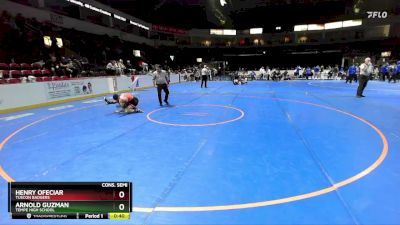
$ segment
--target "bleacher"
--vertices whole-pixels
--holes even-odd
[[[44,82],[49,81],[66,80],[70,78],[67,76],[53,76],[53,72],[47,69],[44,69],[40,64],[32,63],[33,64],[25,63],[20,64],[16,63],[9,63],[11,64],[4,63],[0,63],[0,84],[14,84],[24,82]]]

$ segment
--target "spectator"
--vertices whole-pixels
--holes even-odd
[[[40,60],[40,61],[35,62],[32,64],[37,64],[41,66],[42,68],[45,64],[44,60]]]
[[[303,69],[299,66],[297,66],[295,70],[294,75],[295,77],[299,77],[301,74],[301,70]]]
[[[116,75],[117,73],[117,65],[115,60],[111,60],[107,65],[106,67],[106,71],[107,75]]]
[[[250,71],[250,73],[249,74],[252,80],[256,79],[256,75],[255,71]]]
[[[125,68],[126,66],[125,73],[128,74],[135,74],[136,70],[132,64],[131,64],[130,60],[127,60],[126,63]]]
[[[48,70],[52,71],[53,75],[55,74],[56,67],[57,65],[56,58],[55,56],[51,56],[50,59],[47,60],[44,65],[44,68]]]
[[[72,75],[76,77],[79,75],[79,77],[82,70],[82,66],[81,62],[77,59],[78,58],[72,57],[70,64],[71,63],[70,69],[72,70]]]
[[[133,69],[133,66],[130,61],[131,60],[127,60],[126,63],[125,67],[126,65],[126,69],[130,70]]]
[[[89,62],[88,58],[84,57],[82,57],[80,61],[81,63],[82,69],[86,71],[88,71],[90,68]]]
[[[117,74],[120,75],[124,74],[124,72],[126,68],[127,67],[123,64],[123,60],[121,58],[117,63]]]
[[[338,65],[334,65],[336,66],[332,69],[333,75],[332,73],[333,79],[336,79],[338,75],[339,71],[339,69]]]
[[[352,83],[353,79],[356,83],[357,81],[357,69],[355,65],[353,64],[349,67],[348,71],[348,75],[346,81],[347,84],[348,82]]]
[[[395,83],[396,83],[397,78],[398,80],[397,76],[398,72],[397,73],[398,67],[399,64],[396,65],[396,63],[393,63],[390,67],[390,69],[388,81],[390,83],[392,80],[394,84]]]
[[[342,81],[345,77],[346,75],[346,74],[343,67],[340,67],[338,74],[338,75]]]
[[[259,70],[260,75],[260,79],[265,79],[266,71],[264,68],[265,67],[261,67]]]
[[[267,78],[266,76],[267,80],[270,80],[271,76],[271,70],[268,66],[267,68],[266,73]]]
[[[58,65],[59,65],[60,68],[65,71],[65,74],[71,75],[72,73],[72,71],[68,69],[68,60],[64,57],[62,57]]]
[[[305,74],[307,81],[309,78],[310,77],[313,75],[312,70],[310,67],[308,67],[305,69],[305,73],[307,74]]]
[[[320,65],[318,65],[314,67],[314,79],[321,79],[321,75],[320,74],[321,70],[319,66]]]

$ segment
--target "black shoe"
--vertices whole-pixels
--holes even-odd
[[[361,95],[361,97],[365,97],[367,96]]]
[[[164,104],[160,103],[160,107],[164,106],[162,105]]]
[[[169,102],[166,100],[163,101],[167,104],[165,105],[169,105]]]
[[[356,96],[357,98],[361,98],[363,96],[357,95]]]
[[[105,100],[106,104],[110,104],[109,100],[105,97],[104,98],[104,102]]]

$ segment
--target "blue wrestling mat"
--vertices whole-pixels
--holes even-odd
[[[140,97],[139,106],[145,113],[123,115],[114,113],[115,106],[105,105],[102,98],[98,98],[3,115],[0,119],[0,175],[0,225],[21,224],[154,224],[161,225],[194,224],[224,225],[244,224],[400,224],[400,85],[371,81],[365,91],[366,98],[355,98],[356,84],[346,84],[342,81],[313,81],[270,82],[254,81],[242,86],[235,86],[230,82],[209,82],[209,88],[200,89],[200,83],[184,83],[170,86],[170,107],[159,107],[155,88],[135,93]],[[129,221],[91,220],[12,220],[8,214],[7,181],[133,181],[133,211]]]

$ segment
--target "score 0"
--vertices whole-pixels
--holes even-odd
[[[115,200],[124,201],[122,200],[128,201],[130,196],[129,196],[130,194],[128,190],[115,190],[114,199]]]
[[[125,192],[123,191],[119,191],[119,194],[118,195],[120,199],[124,199],[125,196]]]

